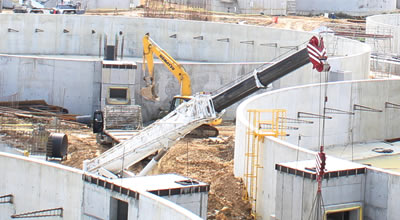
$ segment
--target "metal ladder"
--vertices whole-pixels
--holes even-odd
[[[257,217],[257,202],[258,180],[258,170],[262,167],[259,160],[260,148],[261,144],[266,136],[279,137],[286,137],[286,110],[280,109],[265,110],[257,109],[252,109],[248,111],[248,120],[249,124],[247,128],[246,137],[245,159],[245,163],[243,200],[248,201],[251,205],[251,214],[255,220]]]

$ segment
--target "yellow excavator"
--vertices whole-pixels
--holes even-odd
[[[146,33],[143,39],[143,71],[146,72],[146,62],[149,75],[144,77],[144,79],[146,82],[146,87],[141,89],[141,94],[145,99],[153,101],[158,101],[159,99],[155,91],[154,64],[154,60],[153,56],[156,55],[179,82],[181,90],[180,95],[174,96],[170,106],[169,112],[173,111],[177,106],[184,102],[191,100],[192,96],[191,81],[189,76],[182,66],[175,60],[165,51],[153,41],[150,37],[149,33]],[[218,130],[214,126],[221,124],[222,119],[217,119],[209,124],[202,125],[186,136],[193,137],[214,137],[218,136]]]

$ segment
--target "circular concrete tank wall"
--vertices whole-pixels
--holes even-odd
[[[138,93],[144,85],[141,65],[142,47],[142,38],[146,32],[173,57],[182,63],[191,77],[193,92],[211,92],[245,74],[263,62],[267,62],[278,56],[284,56],[297,49],[297,46],[308,41],[312,34],[305,32],[246,25],[163,19],[93,16],[0,14],[0,34],[4,37],[0,44],[0,53],[9,54],[2,56],[0,64],[3,71],[0,71],[1,82],[0,97],[18,93],[22,99],[45,99],[49,104],[64,105],[73,113],[82,114],[92,114],[100,105],[98,92],[102,78],[101,59],[100,52],[106,39],[109,44],[115,44],[117,38],[119,49],[124,38],[124,59],[137,60],[138,68],[134,72],[133,90],[134,103],[142,106],[145,120],[156,118],[160,108],[167,109],[173,94],[179,94],[179,83],[161,63],[156,64],[156,88],[161,98],[159,103],[145,101]],[[352,40],[330,36],[325,36],[326,44],[331,59],[332,71],[338,75],[337,80],[365,79],[368,75],[369,50],[368,46]],[[317,82],[320,76],[311,72],[311,65],[306,65],[271,85],[270,89],[274,89]],[[69,81],[77,77],[81,78],[79,87],[90,90],[70,95],[69,91],[79,91],[72,88],[77,85]],[[234,106],[227,111],[226,117],[230,119],[234,118]],[[46,81],[45,86],[39,87],[34,85],[42,83],[42,77],[55,79]],[[77,63],[84,64],[84,68],[78,68]],[[18,78],[31,79],[22,81]],[[77,97],[80,101],[76,102]]]
[[[327,107],[348,112],[354,112],[354,115],[348,114],[326,114],[333,119],[326,119],[325,142],[324,146],[334,145],[351,145],[356,143],[388,139],[399,137],[398,129],[400,122],[399,109],[385,107],[387,102],[400,104],[400,90],[399,86],[400,80],[365,80],[334,83],[323,85],[318,84],[294,87],[269,92],[255,96],[243,102],[237,110],[234,168],[235,176],[244,178],[246,159],[245,153],[247,148],[249,129],[253,125],[253,121],[249,121],[247,109],[287,109],[287,118],[297,118],[299,112],[305,112],[317,114],[322,114],[322,101],[323,93],[326,85],[328,98]],[[302,119],[313,122],[313,124],[299,123],[286,125],[299,128],[296,130],[286,130],[290,135],[283,140],[272,137],[266,137],[260,144],[258,156],[257,201],[257,214],[263,218],[267,218],[276,213],[289,210],[293,213],[302,209],[295,205],[299,203],[295,200],[284,206],[290,208],[293,204],[293,209],[283,209],[281,204],[276,197],[277,188],[283,189],[283,185],[277,185],[277,172],[274,166],[279,163],[307,160],[315,160],[315,151],[319,146],[319,128],[321,128],[317,118]],[[388,216],[394,216],[398,215],[397,201],[389,198],[395,195],[399,196],[398,184],[400,180],[400,174],[382,169],[367,167],[365,189],[361,195],[365,210],[364,216],[374,220],[378,213],[384,213]],[[284,191],[290,194],[294,190],[305,190],[305,194],[309,195],[317,191],[307,191],[302,185],[292,186],[289,180]],[[355,105],[368,107],[379,111],[367,111],[355,110]],[[332,199],[332,194],[325,194],[323,189],[325,203]],[[324,180],[323,187],[329,188],[330,180]],[[268,120],[262,116],[260,120]],[[312,197],[306,202],[311,203]],[[382,187],[383,191],[375,189]],[[295,177],[302,179],[301,175]],[[352,151],[351,146],[347,150]],[[356,189],[362,189],[361,185]],[[377,202],[377,198],[382,198]]]

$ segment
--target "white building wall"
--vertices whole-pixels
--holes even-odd
[[[371,15],[386,12],[392,12],[396,10],[396,4],[397,0],[387,0],[385,1],[377,0],[326,0],[322,1],[318,0],[296,0],[296,9],[298,14],[318,14],[328,12],[328,13],[332,12],[337,13],[343,13],[355,16],[367,15]]]
[[[12,219],[10,215],[53,208],[63,208],[63,219],[72,219],[76,220],[85,219],[110,219],[110,204],[111,198],[116,198],[128,202],[128,220],[167,219],[173,220],[202,219],[187,210],[171,202],[160,197],[147,192],[138,191],[138,198],[131,197],[105,188],[83,180],[83,171],[52,163],[43,161],[5,153],[0,153],[0,174],[2,177],[0,180],[0,196],[11,194],[14,196],[14,204],[0,204],[0,219],[5,220]],[[60,217],[49,217],[45,219],[60,219]]]

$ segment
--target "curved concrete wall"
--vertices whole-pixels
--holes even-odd
[[[394,37],[389,40],[375,40],[375,46],[374,51],[378,53],[389,53],[400,54],[400,14],[389,14],[387,15],[378,15],[367,17],[366,24],[366,32],[370,34],[392,35]],[[368,39],[369,44],[374,44],[373,39]]]
[[[110,203],[111,197],[124,201],[128,203],[128,220],[145,219],[178,219],[182,220],[191,219],[202,219],[189,211],[167,200],[147,192],[138,191],[139,195],[137,199],[83,180],[83,171],[52,163],[9,154],[0,152],[0,165],[2,168],[0,171],[0,196],[11,194],[14,196],[14,203],[10,204],[6,203],[0,204],[0,219],[11,219],[10,215],[53,208],[63,207],[63,219],[110,219]],[[60,219],[58,217],[50,218],[51,219]]]
[[[343,114],[330,114],[334,119],[326,120],[325,141],[325,146],[351,144],[351,142],[364,142],[399,137],[398,128],[400,117],[397,109],[385,109],[385,102],[400,103],[400,90],[398,86],[400,80],[370,80],[366,81],[354,81],[335,83],[329,83],[327,87],[327,94],[328,98],[327,107],[356,113],[354,116]],[[289,124],[300,129],[296,130],[288,130],[289,136],[284,141],[276,138],[267,138],[261,143],[259,157],[260,165],[258,187],[257,210],[262,217],[266,218],[275,213],[276,177],[275,164],[286,162],[315,159],[314,150],[318,149],[319,143],[319,125],[317,119],[304,119],[315,122],[312,124]],[[297,118],[297,112],[304,112],[322,114],[320,92],[325,90],[319,85],[308,85],[278,90],[261,94],[246,100],[237,109],[234,169],[235,176],[243,177],[245,166],[246,131],[249,126],[247,109],[287,109],[287,118]],[[400,195],[397,184],[400,178],[400,174],[395,174],[377,169],[372,174],[368,171],[365,195],[365,204],[368,209],[364,216],[374,220],[381,212],[385,212],[385,219],[392,219],[388,216],[395,216],[398,211],[394,206],[395,201],[387,196],[391,192]],[[381,110],[381,112],[353,111],[353,104],[362,105]],[[381,179],[386,188],[382,191],[375,188]],[[301,135],[301,141],[297,138]]]
[[[305,42],[311,37],[310,33],[256,26],[193,21],[162,19],[95,16],[52,15],[0,14],[0,35],[4,37],[0,44],[0,53],[13,54],[36,54],[59,55],[81,55],[98,56],[101,48],[99,42],[103,42],[107,35],[108,44],[114,45],[116,36],[119,36],[119,44],[124,36],[125,41],[124,56],[142,57],[142,39],[145,33],[150,33],[152,38],[177,60],[187,60],[205,62],[262,62],[269,61],[278,55],[287,51],[286,47],[293,47]],[[259,46],[276,42],[278,46]],[[70,32],[64,34],[64,30]],[[170,37],[176,34],[176,38]]]
[[[302,14],[317,14],[327,12],[343,13],[355,16],[366,15],[371,15],[380,13],[385,12],[391,12],[396,10],[396,0],[385,0],[387,1],[375,0],[352,1],[344,0],[327,0],[323,1],[315,0],[296,0],[296,7],[297,13]]]
[[[385,102],[400,103],[400,89],[398,86],[400,80],[393,80],[378,80],[350,81],[334,83],[330,83],[322,86],[318,84],[295,87],[284,89],[262,94],[247,100],[240,105],[237,111],[237,129],[236,142],[239,147],[244,143],[245,134],[241,129],[247,128],[246,109],[286,109],[288,118],[297,118],[297,112],[304,112],[318,114],[322,114],[323,110],[321,105],[323,94],[321,94],[326,88],[328,98],[327,107],[355,113],[355,115],[344,114],[340,115],[330,114],[334,119],[326,120],[325,139],[325,146],[336,145],[347,145],[353,143],[359,143],[394,138],[398,138],[399,135],[395,128],[400,121],[400,115],[396,114],[395,110],[385,108]],[[287,131],[291,134],[285,140],[292,144],[297,144],[299,135],[304,136],[301,141],[302,146],[314,150],[319,148],[319,124],[318,120],[314,119],[314,124],[299,124],[295,126],[300,129]],[[354,104],[369,107],[375,109],[381,110],[384,112],[353,111]]]
[[[179,20],[92,16],[43,15],[0,14],[0,33],[4,37],[0,44],[0,53],[15,54],[56,55],[81,56],[97,56],[80,58],[87,68],[79,68],[73,59],[68,58],[58,59],[41,57],[40,60],[51,60],[44,62],[55,63],[65,62],[57,68],[53,65],[43,66],[39,68],[44,75],[57,69],[56,73],[60,75],[60,79],[67,76],[96,78],[92,81],[81,80],[89,85],[80,85],[81,88],[93,88],[93,91],[85,91],[80,99],[92,99],[93,103],[89,100],[90,107],[83,109],[83,105],[76,106],[65,99],[52,100],[45,95],[41,98],[55,105],[62,103],[74,113],[79,114],[90,114],[101,105],[98,102],[97,77],[101,76],[101,70],[97,69],[100,62],[99,56],[100,42],[104,42],[104,36],[108,36],[108,42],[114,44],[116,33],[119,38],[119,47],[124,36],[125,42],[124,56],[129,58],[142,56],[142,38],[145,32],[150,32],[153,39],[174,57],[178,60],[205,61],[214,63],[194,62],[181,62],[191,77],[193,92],[210,92],[234,80],[238,77],[249,72],[261,62],[269,61],[277,56],[284,55],[295,46],[308,41],[312,34],[298,31],[277,29],[255,26]],[[359,42],[337,37],[326,36],[326,45],[331,58],[332,71],[336,72],[341,71],[339,80],[367,79],[369,71],[369,47]],[[179,85],[170,72],[159,63],[155,67],[157,84],[156,88],[161,98],[161,102],[155,103],[144,100],[139,94],[140,89],[144,86],[142,69],[139,61],[136,77],[135,103],[143,106],[143,115],[145,120],[157,118],[160,108],[167,109],[172,96],[179,93]],[[32,86],[24,86],[36,82],[34,78],[30,83],[11,79],[17,75],[26,75],[30,72],[39,73],[35,65],[24,65],[23,71],[17,67],[21,62],[35,63],[35,58],[23,58],[19,61],[2,64],[4,84],[10,83],[15,88],[24,88],[25,94],[30,94]],[[280,80],[273,83],[270,89],[276,89],[292,86],[318,82],[319,74],[311,72],[311,65],[306,65]],[[224,119],[230,119],[234,118],[236,106],[229,108]],[[51,86],[45,86],[41,89],[48,88],[43,94],[53,93]],[[8,90],[6,95],[4,91],[2,96],[7,95],[16,89]],[[26,99],[41,97],[26,95]],[[203,40],[193,39],[203,35]],[[170,38],[175,34],[177,38]],[[64,29],[69,32],[64,34]]]

